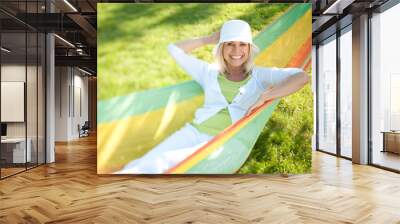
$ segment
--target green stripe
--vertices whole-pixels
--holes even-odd
[[[258,138],[265,125],[271,116],[280,100],[276,100],[274,103],[266,108],[258,114],[243,127],[232,137],[226,140],[222,147],[215,151],[186,171],[185,173],[192,174],[232,174],[237,172],[246,161]]]
[[[201,87],[194,81],[188,81],[179,84],[158,89],[153,89],[134,93],[124,96],[115,97],[111,99],[102,101],[98,101],[98,123],[110,122],[115,120],[119,120],[131,116],[138,115],[163,108],[168,104],[176,104],[190,99],[203,94]]]
[[[300,18],[311,8],[311,3],[300,3],[302,4],[297,4],[293,7],[286,13],[267,27],[257,35],[254,39],[255,44],[260,48],[260,51],[262,51],[268,47],[282,35]]]

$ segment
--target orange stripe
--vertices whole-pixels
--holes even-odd
[[[311,50],[312,37],[310,35],[306,42],[302,45],[295,55],[290,61],[287,66],[288,67],[298,67],[302,65],[302,64],[307,58],[308,57]]]
[[[311,65],[312,59],[310,58],[307,62],[305,66],[304,67],[304,71],[309,71]]]
[[[252,111],[249,115],[242,118],[234,124],[230,126],[216,136],[211,140],[188,157],[175,166],[165,172],[165,173],[170,174],[177,170],[181,166],[189,162],[204,150],[209,147],[211,147],[214,145],[228,133],[237,131],[238,127],[240,127],[242,123],[246,123],[254,117],[262,110],[272,103],[272,101],[269,101]],[[307,59],[311,50],[311,35],[307,40],[297,52],[293,58],[290,61],[286,67],[299,67],[303,65],[305,60]],[[311,62],[309,62],[302,68],[304,69]]]

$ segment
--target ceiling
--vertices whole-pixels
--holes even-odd
[[[41,43],[36,43],[36,33],[51,32],[55,33],[55,60],[56,66],[78,66],[92,74],[96,74],[97,58],[97,44],[96,40],[97,32],[97,0],[47,0],[47,6],[45,0],[22,0],[0,0],[0,16],[2,35],[2,45],[12,50],[3,60],[16,61],[22,58],[21,55],[27,55],[27,58],[33,58],[37,50],[41,50],[45,45]],[[25,40],[25,30],[27,30],[27,40]],[[32,31],[35,34],[28,34]]]
[[[34,53],[36,46],[42,47],[42,45],[36,43],[34,37],[28,35],[28,46],[25,51],[25,41],[24,37],[25,29],[42,32],[52,32],[56,33],[55,43],[56,65],[63,66],[78,66],[87,70],[95,74],[97,63],[97,3],[102,2],[177,2],[180,0],[156,0],[152,1],[124,0],[38,0],[0,0],[0,21],[2,32],[2,45],[12,49],[17,58],[18,54]],[[263,2],[312,2],[313,24],[313,39],[324,34],[331,27],[338,21],[347,16],[353,16],[379,6],[388,0],[303,0],[268,0]],[[205,2],[201,0],[197,2]]]
[[[333,34],[338,30],[342,29],[352,23],[353,17],[356,17],[362,14],[370,13],[374,12],[374,13],[378,12],[378,9],[385,4],[391,1],[398,1],[396,0],[314,0],[313,3],[312,31],[313,39],[313,44],[319,43],[322,40],[327,38]]]

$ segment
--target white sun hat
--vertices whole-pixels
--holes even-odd
[[[259,48],[254,44],[253,44],[250,25],[246,22],[242,20],[230,20],[226,22],[225,22],[222,27],[220,31],[220,38],[218,44],[214,47],[213,52],[214,55],[216,55],[218,47],[225,42],[234,41],[239,41],[251,44],[256,51],[256,53],[259,52]]]

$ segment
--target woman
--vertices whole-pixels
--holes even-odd
[[[309,81],[309,77],[303,70],[295,68],[278,69],[254,66],[254,58],[259,49],[253,43],[249,24],[241,20],[232,20],[225,22],[220,31],[209,36],[187,40],[168,46],[169,53],[182,68],[198,82],[204,91],[204,105],[196,111],[194,120],[170,136],[142,157],[129,163],[118,173],[131,174],[150,174],[162,173],[173,167],[193,153],[217,134],[250,112],[264,103],[293,93],[300,89]],[[208,44],[216,44],[213,52],[217,63],[213,65],[189,55],[190,51]]]

